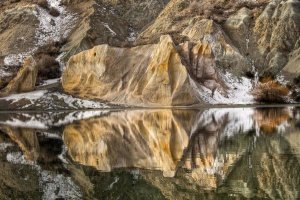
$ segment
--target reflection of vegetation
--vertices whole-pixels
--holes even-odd
[[[261,132],[270,134],[271,133],[276,133],[277,127],[285,122],[287,122],[291,117],[289,110],[284,108],[272,109],[263,108],[259,108],[255,110],[255,114],[253,116],[254,119],[257,123],[259,127]]]

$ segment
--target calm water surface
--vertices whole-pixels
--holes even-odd
[[[148,110],[97,111],[73,112],[23,113],[0,113],[0,199],[118,199],[122,200],[131,199],[169,199],[173,200],[190,199],[296,199],[300,197],[300,108],[287,107],[283,108],[222,108],[191,110],[170,110],[166,109]]]

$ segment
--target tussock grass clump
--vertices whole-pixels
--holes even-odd
[[[255,88],[253,89],[252,93],[256,101],[260,103],[283,103],[287,102],[290,93],[290,89],[288,87],[281,84],[277,81],[270,77],[265,77],[267,78],[262,78]]]

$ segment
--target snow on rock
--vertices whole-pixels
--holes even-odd
[[[111,112],[108,110],[97,110],[93,111],[85,111],[63,112],[58,112],[36,113],[26,113],[6,114],[6,117],[2,116],[0,120],[0,125],[6,125],[14,127],[24,128],[28,128],[44,130],[48,129],[51,127],[59,127],[68,124],[70,124],[76,121],[87,119],[94,117],[98,117],[109,114]]]
[[[48,92],[45,90],[41,90],[39,91],[29,92],[27,93],[13,94],[7,97],[1,98],[0,99],[0,100],[3,99],[1,100],[12,101],[9,103],[14,104],[12,103],[17,103],[19,101],[23,99],[29,100],[32,103],[30,104],[34,104],[36,100],[41,98]]]
[[[110,32],[112,36],[116,36],[117,35],[116,32],[111,29],[107,23],[102,22],[102,25],[107,28]]]
[[[40,24],[38,28],[36,33],[37,43],[38,46],[42,46],[46,44],[48,41],[58,41],[62,39],[67,37],[74,25],[75,16],[66,11],[65,7],[64,6],[60,6],[60,0],[47,0],[49,6],[59,11],[60,15],[56,17],[50,15],[47,10],[43,9],[44,8],[38,7],[37,10],[36,15],[40,22]]]
[[[106,104],[90,100],[81,99],[64,94],[60,93],[55,93],[51,94],[56,97],[61,100],[62,100],[70,107],[75,109],[80,108],[94,108],[92,109],[101,108],[108,108],[108,106]]]
[[[35,45],[30,51],[17,54],[13,54],[7,55],[4,59],[4,64],[8,66],[18,66],[22,64],[23,60],[27,57],[31,55],[40,47],[46,44],[51,41],[59,41],[64,38],[66,38],[71,31],[75,24],[76,16],[65,9],[65,7],[60,5],[60,0],[47,0],[49,6],[57,10],[60,14],[59,16],[55,17],[49,14],[47,10],[38,6],[37,7],[34,13],[37,18],[38,18],[39,22],[39,26],[36,31],[35,36],[36,40]]]
[[[25,156],[20,152],[10,152],[12,153],[8,153],[6,156],[6,160],[11,163],[16,164],[22,164],[31,165],[34,163],[28,160],[26,160]]]
[[[126,39],[130,42],[134,42],[137,38],[137,33],[133,28],[129,28],[129,37]]]
[[[41,85],[42,86],[50,85],[55,83],[59,83],[60,82],[60,78],[57,78],[53,79],[49,79],[44,81]]]
[[[32,51],[28,52],[26,52],[18,54],[13,54],[7,55],[4,59],[4,65],[9,66],[20,66],[25,58],[30,55]],[[34,48],[34,52],[36,49],[37,48]]]
[[[11,105],[15,105],[15,109],[41,109],[45,110],[58,109],[66,110],[64,109],[97,109],[110,108],[107,104],[95,101],[76,98],[66,94],[58,92],[49,92],[46,90],[38,90],[32,92],[16,94],[11,95],[7,97],[0,98],[0,110],[5,108],[1,106],[1,102],[6,102]]]
[[[238,78],[227,72],[225,74],[221,74],[221,76],[229,88],[228,91],[228,97],[223,96],[220,92],[216,91],[213,97],[211,95],[211,90],[207,89],[203,85],[202,88],[204,92],[199,92],[199,94],[204,101],[210,104],[249,104],[254,103],[254,100],[252,94],[251,96],[251,91],[253,87],[253,82],[249,79],[244,77]]]
[[[13,146],[13,144],[11,143],[0,143],[0,151],[4,151],[9,147]]]

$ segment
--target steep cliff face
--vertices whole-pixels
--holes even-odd
[[[69,38],[69,41],[62,50],[68,52],[63,56],[66,62],[73,55],[85,50],[92,48],[97,45],[104,44],[108,44],[114,46],[121,46],[128,45],[135,40],[139,32],[155,18],[164,7],[167,2],[163,0],[147,1],[136,0],[134,1],[121,1],[99,0],[94,1],[91,0],[83,2],[65,1],[63,3],[68,6],[78,14],[77,25]]]
[[[128,1],[94,0],[85,1],[55,0],[35,1],[25,0],[1,3],[0,28],[0,84],[2,88],[15,77],[22,62],[26,57],[39,53],[43,49],[43,56],[35,57],[37,61],[48,68],[54,68],[63,70],[65,65],[69,61],[63,76],[63,86],[68,93],[81,97],[109,101],[122,104],[155,105],[188,105],[196,103],[254,103],[251,91],[258,81],[260,76],[270,76],[274,77],[284,75],[286,80],[291,82],[298,75],[299,67],[299,20],[299,0],[254,0],[248,1],[226,0],[210,1],[161,0],[147,1],[136,0]],[[168,69],[160,76],[158,69],[162,61],[153,62],[156,58],[169,60]],[[202,44],[208,46],[211,55],[206,55],[207,59],[198,59],[194,52],[204,52]],[[99,61],[97,72],[93,70],[98,58],[107,61],[106,66],[113,70],[120,80],[111,77],[112,72],[103,67],[103,61]],[[161,36],[169,35],[172,40],[172,50],[167,46],[162,45]],[[77,54],[88,49],[91,53],[97,49],[97,56],[87,56],[86,52],[82,54]],[[93,76],[99,78],[86,81],[89,76],[87,70],[92,68]],[[41,60],[46,57],[52,59],[49,66]],[[69,74],[74,73],[82,78],[81,82],[75,78]],[[119,64],[112,66],[107,63],[115,63],[114,60],[118,60]],[[105,73],[98,74],[102,69],[106,69]],[[88,64],[84,65],[83,55]],[[209,96],[216,91],[216,96]],[[58,72],[54,78],[60,77]],[[108,83],[109,78],[114,81]],[[296,85],[293,90],[298,91]],[[94,49],[98,45],[104,45]],[[119,93],[123,95],[115,97]],[[166,75],[167,70],[171,72]]]
[[[38,73],[38,69],[36,64],[33,58],[28,58],[24,61],[23,65],[16,75],[7,85],[7,86],[0,90],[0,97],[3,96],[8,96],[9,94],[16,93],[28,92],[34,90],[36,83]]]
[[[271,1],[260,16],[258,18],[255,23],[254,31],[258,42],[258,48],[261,54],[266,56],[265,70],[269,70],[275,74],[279,72],[284,68],[284,71],[288,71],[290,69],[289,64],[290,66],[289,60],[293,61],[298,54],[296,51],[299,47],[300,27],[300,2],[295,0],[290,0],[286,1]],[[286,68],[284,67],[288,64]]]
[[[65,91],[71,94],[85,98],[98,99],[120,104],[135,105],[160,105],[164,106],[181,105],[190,105],[200,103],[201,99],[197,92],[202,89],[196,85],[201,83],[206,85],[213,91],[218,89],[222,92],[226,93],[226,86],[221,81],[218,75],[210,47],[207,45],[199,43],[192,48],[186,47],[181,49],[181,53],[185,56],[187,64],[189,68],[182,64],[181,57],[176,48],[170,36],[162,36],[160,42],[155,45],[147,45],[131,48],[115,48],[105,45],[98,46],[92,49],[71,57],[64,72],[62,79],[62,84]],[[189,71],[192,75],[194,79],[189,75]]]

